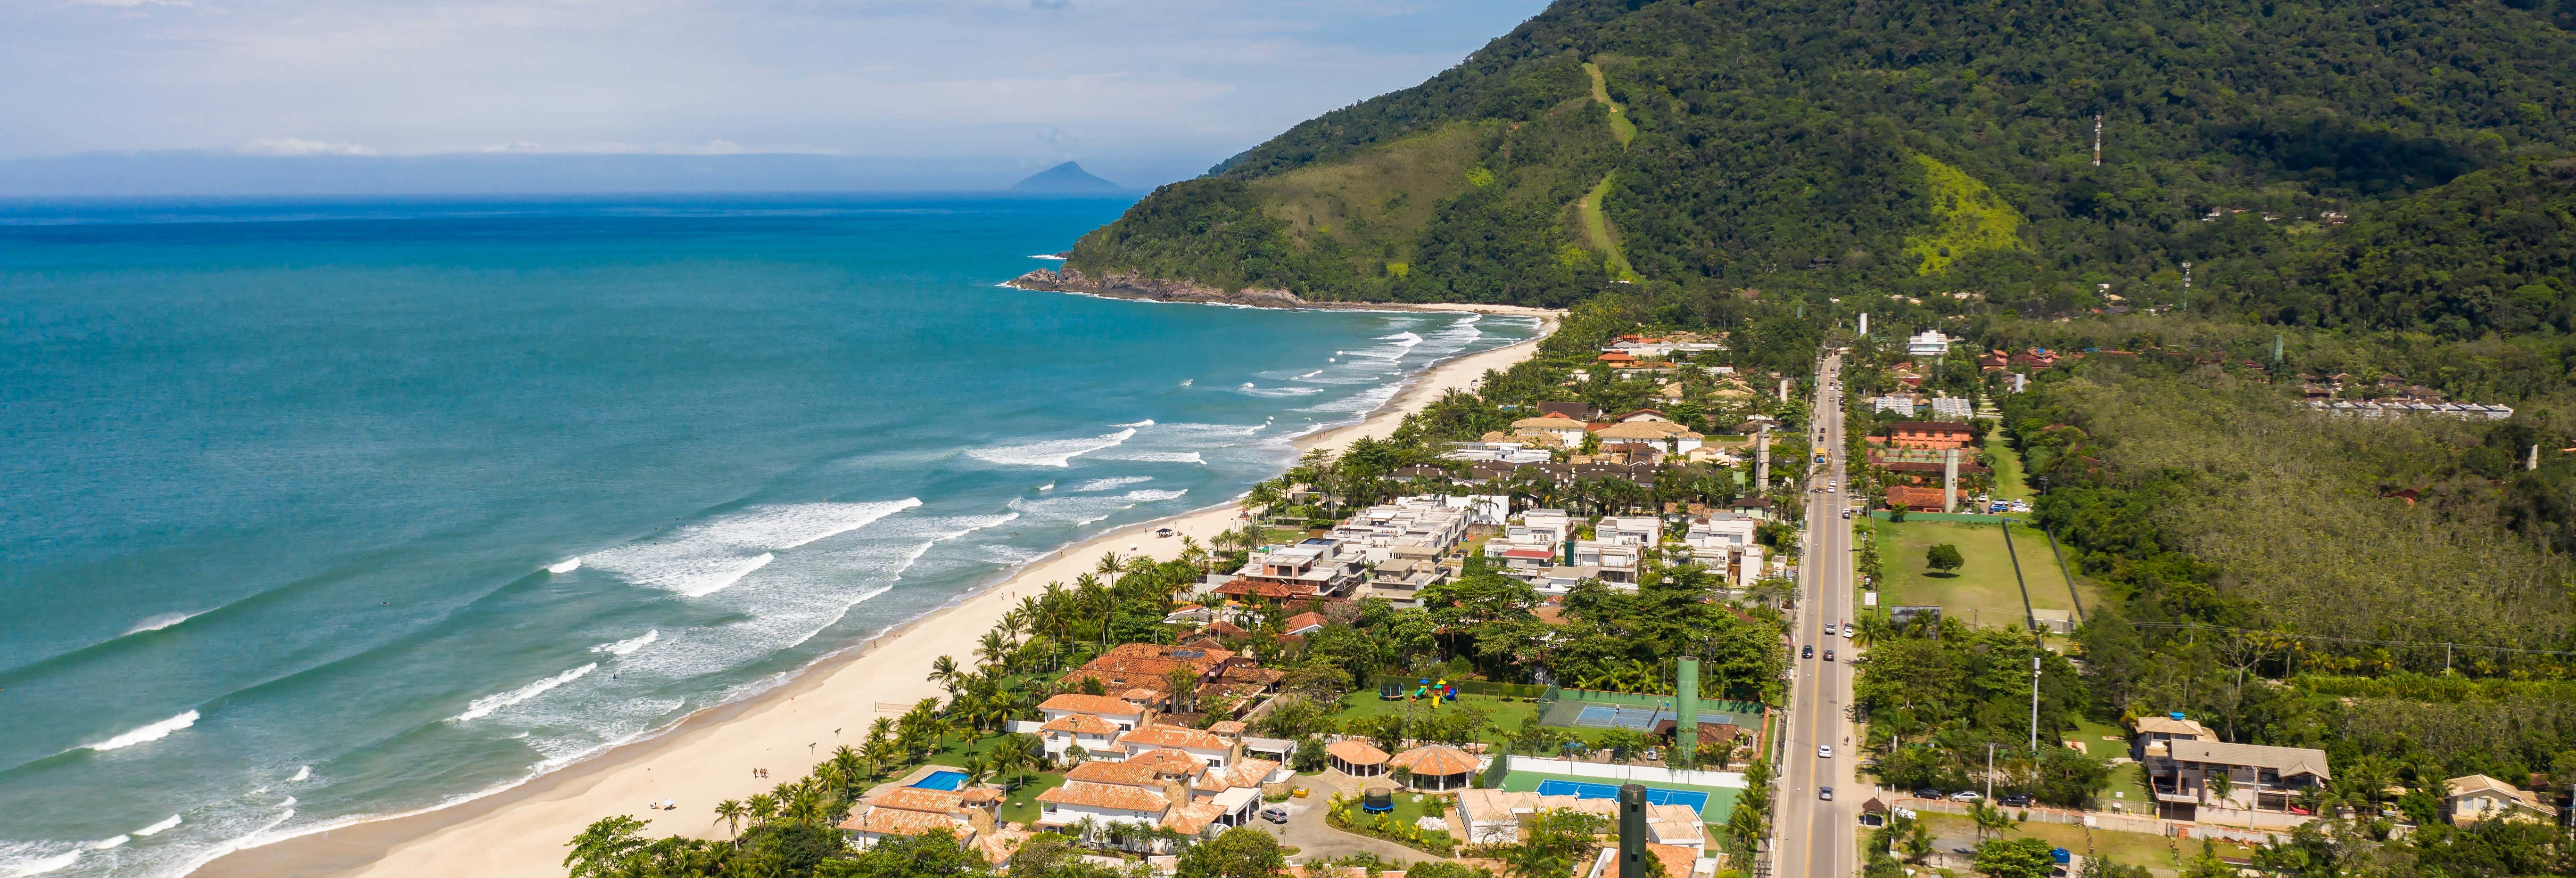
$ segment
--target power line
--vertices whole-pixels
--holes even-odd
[[[2576,652],[2528,649],[2442,641],[2418,641],[2341,637],[2324,635],[2288,633],[2267,630],[2234,628],[2195,623],[2170,623],[2130,622],[2133,627],[2148,628],[2201,630],[2241,634],[2255,634],[2297,640],[2314,640],[2381,645],[2412,646],[2476,649],[2498,652],[2565,657],[2576,657]]]

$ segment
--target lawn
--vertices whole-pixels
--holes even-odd
[[[1457,706],[1472,704],[1487,711],[1492,730],[1486,737],[1487,741],[1498,744],[1504,742],[1539,705],[1528,699],[1508,699],[1504,697],[1462,694],[1457,702],[1436,706],[1430,701],[1381,700],[1373,689],[1364,689],[1345,696],[1343,709],[1332,715],[1334,722],[1343,723],[1356,719],[1405,714],[1409,711],[1414,715],[1428,717],[1436,711],[1453,709]]]
[[[2104,857],[2122,864],[2141,865],[2154,869],[2173,870],[2182,867],[2176,856],[2178,843],[2164,836],[2090,829],[2079,825],[2025,822],[2000,837],[2037,838],[2080,855]],[[1925,812],[1921,818],[1937,836],[1975,837],[1974,825],[1963,816]],[[2246,858],[2252,854],[2246,846],[2220,843],[2216,852],[2223,857]],[[2198,854],[2197,845],[2180,849],[2186,854]]]
[[[1985,523],[1923,521],[1890,522],[1871,519],[1890,578],[1880,598],[1881,607],[1939,605],[1946,616],[1978,624],[2013,625],[2024,615],[2022,590],[2015,578],[2012,554],[2007,551],[1998,525]],[[2017,525],[2012,529],[2014,549],[2018,551],[2022,576],[2027,580],[2030,607],[2041,609],[2074,610],[2071,592],[2051,553],[2045,533]],[[1936,575],[1926,564],[1926,549],[1945,542],[1958,548],[1965,563],[1957,571]],[[2088,591],[2085,596],[2086,606],[2093,606],[2097,598]]]
[[[1994,461],[1993,474],[1996,485],[1996,494],[2000,499],[2026,501],[2032,499],[2033,493],[2026,480],[2022,461],[2004,437],[2003,431],[1999,429],[1989,433],[1984,447]]]
[[[1031,823],[1039,816],[1040,808],[1037,797],[1047,790],[1062,786],[1066,777],[1061,773],[1029,774],[1027,783],[1011,790],[999,812],[999,819],[1006,822],[1025,825]]]
[[[1344,831],[1369,837],[1385,838],[1400,844],[1407,844],[1400,838],[1391,838],[1360,830],[1373,824],[1381,818],[1387,819],[1397,830],[1417,828],[1417,821],[1430,813],[1425,804],[1433,798],[1433,794],[1418,794],[1404,789],[1393,789],[1391,800],[1393,810],[1384,815],[1367,814],[1363,809],[1364,796],[1352,795],[1339,811],[1352,827]],[[1408,844],[1406,846],[1437,855],[1447,856],[1434,848]],[[1447,805],[1443,812],[1444,816],[1455,807],[1455,799],[1445,799]],[[1450,837],[1453,842],[1457,841],[1454,835]]]

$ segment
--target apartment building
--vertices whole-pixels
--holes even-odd
[[[1767,553],[1755,537],[1760,521],[1748,516],[1720,513],[1691,519],[1685,539],[1694,562],[1722,575],[1731,588],[1748,589],[1761,576]]]
[[[1235,573],[1237,581],[1280,586],[1292,597],[1346,597],[1361,578],[1367,556],[1347,539],[1327,536],[1307,538],[1297,543],[1252,554],[1247,564]]]

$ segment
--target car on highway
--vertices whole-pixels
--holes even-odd
[[[1819,745],[1817,749],[1818,758],[1828,759],[1832,758],[1833,753],[1831,745]]]
[[[2034,799],[2028,794],[2016,793],[2003,796],[1997,799],[1998,804],[2009,807],[2027,807],[2031,805]]]
[[[1801,659],[1810,659],[1814,657],[1814,648],[1811,644],[1802,648]]]
[[[1823,655],[1823,660],[1829,662],[1835,661],[1835,656],[1833,650],[1827,648]]]
[[[1936,800],[1944,798],[1944,792],[1936,788],[1922,788],[1913,791],[1912,796],[1919,799]]]
[[[1851,510],[1845,509],[1847,510],[1842,511],[1841,516],[1844,519],[1850,519],[1852,516]]]
[[[1972,790],[1963,790],[1949,796],[1950,801],[1963,802],[1973,802],[1981,800],[1983,796]]]
[[[1819,787],[1819,796],[1820,800],[1829,801],[1833,800],[1833,788],[1829,786]]]

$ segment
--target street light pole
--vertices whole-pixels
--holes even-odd
[[[2038,751],[2037,744],[2037,729],[2036,724],[2039,702],[2039,685],[2041,673],[2041,657],[2036,654],[2032,658],[2032,676],[2030,726],[2030,749],[2035,758]]]
[[[1985,802],[1991,804],[1992,800],[1993,765],[1995,745],[1989,742],[1987,763],[1985,775]]]

